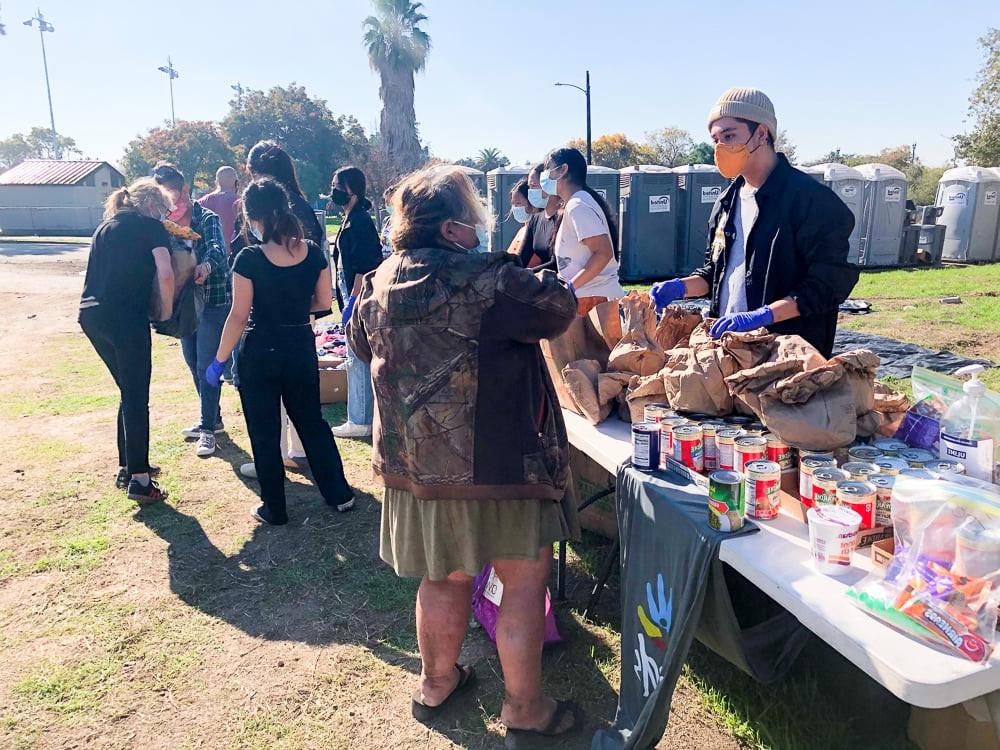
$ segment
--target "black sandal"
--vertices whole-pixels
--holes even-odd
[[[439,715],[453,698],[470,689],[477,683],[477,676],[472,666],[464,667],[457,663],[455,667],[459,674],[459,681],[451,693],[439,704],[435,706],[429,706],[419,702],[415,699],[411,700],[411,713],[418,722],[427,722]]]
[[[574,701],[556,701],[556,707],[551,718],[545,728],[541,730],[506,728],[505,747],[509,750],[523,750],[523,749],[543,746],[543,740],[567,736],[578,728],[580,719],[580,709]],[[562,730],[558,730],[568,712],[573,718],[572,724]]]

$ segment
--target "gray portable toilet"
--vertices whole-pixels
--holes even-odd
[[[714,165],[702,164],[676,166],[672,171],[677,177],[678,192],[677,257],[677,274],[683,275],[704,264],[708,246],[708,220],[715,203],[731,182],[722,176]]]
[[[993,260],[996,261],[1000,260],[1000,217],[998,217],[998,222],[997,231],[995,236],[994,247]],[[992,171],[998,183],[1000,181],[1000,167],[993,167]]]
[[[943,260],[966,262],[991,261],[994,257],[998,218],[1000,211],[998,196],[1000,189],[1000,177],[990,168],[969,166],[950,169],[943,174],[939,182],[936,203],[942,210],[940,222],[946,226],[943,253]]]
[[[872,163],[855,167],[864,176],[861,225],[861,235],[858,265],[887,267],[899,265],[906,202],[907,184],[905,176],[901,171],[885,164]]]
[[[461,165],[450,165],[465,172],[469,177],[482,197],[485,198],[487,193],[486,178],[486,174],[482,171],[478,169]]]
[[[587,165],[587,182],[589,186],[602,196],[607,203],[613,216],[617,217],[619,205],[619,170],[595,165]]]
[[[823,164],[817,165],[791,165],[795,168],[811,176],[819,182],[825,182]]]
[[[494,217],[494,227],[490,235],[489,248],[491,252],[504,252],[522,225],[511,216],[510,193],[515,184],[522,179],[526,178],[530,170],[528,166],[498,167],[486,173],[487,199],[488,212]]]
[[[802,171],[807,170],[830,188],[847,206],[854,216],[855,224],[849,240],[850,247],[848,257],[848,262],[854,264],[859,263],[861,238],[861,228],[863,215],[862,204],[865,178],[863,174],[856,169],[839,163],[824,163],[806,168]]]
[[[676,235],[678,210],[677,189],[677,176],[670,168],[656,165],[639,165],[622,169],[619,174],[619,213],[620,278],[629,281],[667,278],[677,273]]]

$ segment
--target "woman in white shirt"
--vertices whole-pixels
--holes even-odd
[[[583,315],[602,302],[623,297],[625,293],[618,281],[618,241],[613,214],[604,199],[586,183],[587,163],[582,154],[574,148],[561,148],[550,153],[545,161],[545,170],[540,177],[541,187],[545,194],[560,196],[564,204],[562,221],[554,245],[559,277],[566,281],[576,294],[578,301],[578,314]]]

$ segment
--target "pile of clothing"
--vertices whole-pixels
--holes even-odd
[[[346,338],[342,323],[315,323],[314,328],[317,354],[319,358],[329,357],[346,358]]]
[[[647,295],[635,291],[623,299],[604,303],[576,321],[561,338],[543,343],[543,351],[562,405],[598,424],[614,412],[625,421],[642,421],[646,404],[664,402],[679,411],[721,416],[736,413],[754,416],[785,442],[800,449],[829,450],[849,445],[857,438],[894,434],[909,405],[907,398],[874,380],[880,358],[869,350],[857,349],[827,359],[801,337],[770,334],[765,329],[744,333],[727,333],[717,340],[708,333],[712,321],[680,307],[667,307],[659,319]]]

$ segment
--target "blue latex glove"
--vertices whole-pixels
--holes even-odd
[[[576,289],[572,282],[571,281],[567,281],[566,283],[569,290],[574,293],[575,296],[576,294]]]
[[[735,313],[723,316],[716,320],[710,329],[711,337],[718,339],[726,332],[746,332],[770,325],[774,322],[773,311],[767,305],[752,311]]]
[[[357,298],[354,294],[347,298],[342,316],[342,325],[346,326],[352,314]]]
[[[215,359],[206,369],[205,374],[205,380],[208,385],[214,387],[221,387],[221,383],[226,364]]]
[[[658,311],[675,301],[684,298],[685,292],[685,287],[682,279],[673,279],[665,281],[659,282],[653,285],[649,292],[649,296],[654,303]]]

